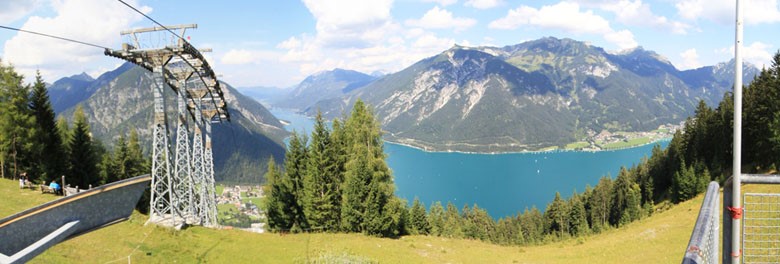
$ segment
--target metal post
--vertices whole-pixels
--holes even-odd
[[[210,113],[207,117],[204,123],[205,129],[205,138],[206,138],[204,154],[204,176],[205,180],[206,196],[204,199],[206,203],[203,209],[204,209],[206,217],[206,221],[204,225],[209,226],[214,226],[218,225],[217,219],[215,186],[215,182],[213,164],[213,157],[211,133],[212,133],[211,122],[213,115]]]
[[[171,225],[176,227],[176,219],[178,212],[174,206],[176,198],[170,187],[172,186],[170,174],[170,153],[169,148],[167,122],[164,108],[165,104],[163,93],[165,80],[163,74],[163,65],[153,67],[153,75],[154,83],[152,87],[154,100],[153,105],[154,110],[153,131],[152,166],[152,175],[150,209],[150,222],[162,221],[166,217],[171,217]]]
[[[192,178],[191,176],[189,135],[187,125],[187,113],[185,93],[186,82],[186,78],[179,80],[180,86],[177,93],[178,123],[176,138],[175,164],[174,183],[173,189],[176,191],[177,201],[176,207],[181,210],[186,222],[192,223],[192,219],[195,214],[193,206]]]
[[[741,233],[740,224],[742,212],[741,193],[741,150],[742,106],[742,58],[741,53],[743,38],[743,11],[741,7],[741,0],[736,0],[736,7],[735,62],[734,104],[733,151],[732,173],[733,177],[732,208],[728,209],[732,212],[732,224],[731,263],[739,263],[741,256],[741,242],[740,244]]]
[[[203,134],[201,128],[203,121],[201,110],[201,101],[202,95],[196,92],[194,96],[195,121],[192,154],[192,167],[193,181],[195,189],[194,195],[195,199],[195,206],[197,209],[197,218],[201,225],[205,222],[206,202],[204,198],[206,197],[206,182],[204,176],[204,161]]]

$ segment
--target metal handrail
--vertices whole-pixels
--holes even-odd
[[[693,231],[686,250],[682,263],[718,263],[719,255],[718,247],[719,235],[719,220],[720,216],[719,203],[719,191],[720,185],[714,181],[709,184]]]

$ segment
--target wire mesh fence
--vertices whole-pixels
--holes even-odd
[[[711,182],[709,185],[693,231],[682,263],[718,263],[720,254],[718,250],[719,244],[719,230],[720,214],[719,205],[720,199],[719,186],[717,182]]]
[[[742,229],[742,235],[743,263],[780,263],[780,194],[774,193],[745,193],[743,196],[744,215]]]

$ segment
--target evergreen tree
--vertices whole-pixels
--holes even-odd
[[[39,146],[34,156],[37,162],[33,164],[39,164],[35,169],[28,174],[31,180],[43,181],[63,174],[66,170],[66,163],[61,134],[56,124],[54,111],[50,101],[46,86],[39,72],[36,72],[36,77],[29,106],[36,120],[35,140],[35,144]]]
[[[289,201],[285,205],[290,206],[292,223],[291,229],[295,232],[304,230],[309,227],[304,210],[304,206],[307,202],[305,198],[304,181],[304,176],[306,172],[307,142],[307,138],[304,134],[303,137],[294,131],[290,139],[288,149],[285,155],[285,176],[283,177],[282,182],[289,193]]]
[[[448,202],[445,213],[445,218],[444,227],[442,231],[442,236],[446,237],[455,238],[463,238],[464,234],[462,228],[463,227],[461,215],[459,214],[458,210],[452,202]]]
[[[34,154],[40,145],[34,143],[34,138],[37,133],[35,128],[36,124],[35,118],[32,112],[29,108],[29,99],[30,90],[29,86],[23,85],[23,77],[15,72],[12,66],[4,66],[0,63],[0,170],[2,170],[3,177],[6,177],[6,172],[10,172],[12,178],[16,178],[20,173],[31,169],[31,165],[35,160]]]
[[[430,234],[438,236],[442,236],[444,231],[446,218],[444,208],[441,203],[442,202],[437,201],[431,205],[430,210],[428,217],[430,229]]]
[[[588,206],[590,209],[589,214],[592,231],[599,232],[608,227],[609,221],[610,211],[612,207],[612,197],[613,181],[609,176],[605,176],[600,179],[588,201]]]
[[[345,179],[344,186],[342,190],[342,203],[341,220],[342,230],[350,232],[363,232],[365,229],[365,214],[368,201],[368,187],[370,183],[371,172],[370,170],[367,151],[365,147],[357,147],[352,149],[352,154],[346,165]]]
[[[121,179],[124,179],[142,175],[147,174],[151,171],[151,167],[150,160],[144,157],[143,151],[139,140],[137,132],[135,129],[131,129],[129,139],[127,143],[127,154],[123,162],[123,166],[124,170]]]
[[[632,176],[625,167],[621,167],[617,178],[615,181],[612,193],[612,207],[610,211],[610,223],[614,226],[618,226],[622,223],[621,219],[625,211],[628,209],[629,205],[628,201],[631,197],[632,188],[635,183]],[[629,217],[627,219],[629,223],[632,219]]]
[[[409,214],[409,229],[411,234],[416,235],[425,235],[429,234],[431,228],[430,228],[428,216],[426,215],[426,211],[425,206],[416,196],[411,207]]]
[[[74,113],[74,126],[71,139],[69,142],[69,162],[70,172],[66,176],[67,182],[81,188],[86,188],[90,185],[97,186],[100,180],[97,168],[98,157],[95,154],[95,147],[91,136],[90,129],[82,108],[79,104]]]
[[[707,180],[696,176],[693,166],[687,166],[683,162],[679,171],[675,172],[672,187],[673,198],[675,202],[680,202],[685,201],[694,197],[706,189]]]
[[[348,156],[348,160],[345,166],[344,181],[342,188],[342,228],[349,231],[362,232],[377,235],[400,233],[396,230],[391,230],[394,225],[388,225],[388,221],[398,218],[399,211],[395,210],[397,206],[393,205],[388,207],[388,203],[393,200],[394,187],[390,171],[385,161],[385,156],[379,123],[375,119],[371,110],[359,99],[355,104],[349,118],[345,121],[344,132],[340,132],[345,138]]]
[[[531,244],[539,243],[543,240],[544,226],[544,221],[542,213],[534,206],[530,210],[526,208],[520,218],[520,223],[521,227],[526,243]]]
[[[59,133],[59,135],[62,140],[62,146],[63,152],[68,153],[69,153],[69,150],[70,140],[72,137],[72,132],[69,125],[67,120],[62,117],[58,117],[56,123],[57,130]],[[65,162],[66,170],[67,172],[68,162],[67,160]]]
[[[546,233],[559,234],[568,233],[569,221],[569,214],[567,206],[565,201],[561,197],[559,192],[556,192],[554,200],[550,203],[544,213],[545,227]]]
[[[338,174],[340,173],[336,163],[335,149],[331,146],[330,133],[327,128],[322,114],[318,111],[315,121],[314,131],[312,133],[311,142],[309,146],[306,171],[306,175],[304,179],[305,197],[304,211],[311,227],[318,230],[318,229],[333,231],[337,230],[340,220],[340,183]]]
[[[568,206],[570,210],[569,211],[569,233],[573,236],[580,236],[588,233],[589,229],[587,219],[587,214],[583,203],[580,196],[575,192],[569,200]]]
[[[272,156],[267,163],[268,168],[265,175],[266,183],[263,188],[266,195],[261,205],[266,213],[266,222],[270,230],[275,231],[289,231],[293,225],[294,215],[292,209],[292,195],[284,181],[283,174],[277,169],[275,161]]]

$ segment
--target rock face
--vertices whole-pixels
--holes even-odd
[[[376,114],[387,132],[386,139],[437,150],[477,151],[481,152],[534,150],[551,146],[559,146],[582,139],[588,134],[604,130],[617,131],[650,131],[663,124],[678,123],[691,114],[700,99],[711,105],[720,101],[726,91],[730,91],[733,74],[729,76],[728,63],[687,71],[679,71],[668,61],[654,52],[638,48],[618,54],[611,54],[598,47],[569,39],[545,38],[503,48],[489,47],[472,48],[456,46],[435,56],[422,60],[399,72],[388,75],[337,98],[320,100],[306,112],[312,114],[318,108],[331,117],[338,116],[359,98],[374,106]],[[746,66],[745,80],[751,80],[758,72],[753,66]]]
[[[268,159],[272,156],[278,161],[283,160],[285,150],[283,140],[287,133],[280,122],[264,107],[256,101],[241,94],[223,82],[224,95],[230,112],[231,122],[213,124],[213,147],[215,163],[215,176],[218,181],[237,183],[258,183],[262,181]],[[152,99],[151,87],[152,83],[151,74],[144,69],[126,64],[116,70],[102,75],[96,80],[87,83],[87,87],[94,87],[94,92],[88,97],[74,103],[69,108],[57,113],[70,119],[76,104],[81,104],[90,122],[91,130],[95,137],[109,147],[119,135],[126,134],[132,129],[136,129],[147,151],[151,145]],[[168,103],[168,116],[170,133],[175,133],[175,109],[175,98],[171,89],[166,89],[166,99]],[[76,100],[62,95],[60,100]]]

